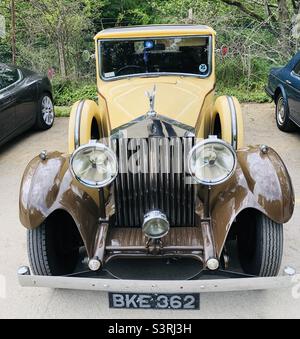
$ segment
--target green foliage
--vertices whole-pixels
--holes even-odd
[[[222,60],[221,58],[217,62],[217,95],[232,95],[237,97],[242,102],[269,102],[270,98],[266,95],[265,88],[270,68],[270,63],[266,61],[256,58],[251,59],[245,66],[239,55],[234,57],[227,57]]]
[[[95,63],[92,59],[88,62],[84,62],[83,53],[86,49],[90,54],[94,53],[93,35],[102,29],[114,26],[171,23],[179,24],[183,23],[204,24],[214,27],[217,32],[217,84],[218,93],[234,94],[242,101],[262,101],[269,100],[264,91],[270,68],[285,63],[297,49],[299,42],[292,34],[293,24],[293,16],[299,12],[300,1],[278,0],[255,1],[247,0],[226,1],[222,0],[167,0],[82,0],[78,1],[66,0],[17,0],[16,4],[17,28],[17,61],[19,65],[45,73],[51,67],[55,67],[57,73],[54,82],[54,95],[58,105],[68,106],[85,97],[94,99],[96,94],[95,77]],[[6,38],[0,38],[0,62],[10,63],[11,59],[11,0],[0,0],[0,12],[6,19]],[[229,54],[223,61],[219,55],[218,51],[223,44],[229,46]]]
[[[55,80],[52,85],[53,85],[53,91],[55,103],[58,106],[70,106],[76,102],[80,100],[85,99],[96,100],[97,96],[96,84],[76,82],[69,80]]]
[[[56,117],[68,117],[70,116],[71,108],[72,107],[66,106],[55,106],[55,113]]]
[[[216,90],[216,94],[219,96],[225,95],[229,95],[237,97],[240,102],[243,103],[255,102],[260,103],[271,102],[270,98],[266,93],[263,87],[249,92],[245,88],[229,87],[230,88],[224,87],[221,83],[217,86]]]

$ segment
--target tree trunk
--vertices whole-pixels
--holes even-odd
[[[265,10],[266,15],[268,18],[272,16],[272,13],[269,6],[268,1],[269,0],[264,0],[264,4]]]
[[[16,11],[15,0],[12,0],[11,3],[11,18],[12,34],[11,38],[12,48],[12,64],[16,65]]]
[[[59,56],[60,68],[60,72],[61,76],[63,79],[66,78],[67,74],[66,69],[65,49],[64,42],[63,42],[61,37],[59,37],[58,40],[58,50]]]
[[[299,26],[295,29],[297,30],[295,36],[295,52],[296,54],[299,50],[299,41],[300,35],[299,37],[300,29],[300,6],[299,6],[297,15],[296,16],[296,23],[295,25]]]
[[[288,7],[287,2],[287,0],[278,0],[278,21],[280,32],[280,38],[282,49],[282,50],[287,52],[289,53],[291,48],[290,43],[291,24]]]

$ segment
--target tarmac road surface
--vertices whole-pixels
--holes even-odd
[[[140,318],[229,318],[300,318],[300,298],[293,297],[291,289],[262,291],[256,292],[252,291],[224,293],[211,293],[201,295],[201,311],[173,311],[109,310],[108,305],[108,298],[107,293],[27,288],[21,288],[18,284],[16,277],[17,268],[21,265],[28,264],[26,249],[26,231],[21,225],[18,218],[18,198],[20,181],[24,170],[28,162],[43,149],[67,151],[67,137],[68,119],[57,119],[54,128],[49,131],[41,133],[31,132],[25,134],[0,149],[0,318]],[[272,104],[244,104],[243,111],[245,116],[246,144],[266,144],[275,148],[284,160],[291,174],[296,194],[296,210],[292,220],[285,227],[285,241],[283,267],[289,264],[295,268],[300,274],[300,130],[293,134],[284,134],[276,128],[274,116],[274,108]],[[300,296],[300,286],[294,288]]]

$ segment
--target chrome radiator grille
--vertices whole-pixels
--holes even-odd
[[[195,222],[194,212],[195,194],[195,190],[194,185],[186,182],[186,163],[188,154],[194,143],[194,138],[161,138],[154,137],[147,139],[122,139],[114,140],[114,147],[119,159],[119,174],[114,184],[115,201],[116,211],[116,226],[121,227],[141,227],[146,213],[152,210],[158,209],[166,214],[172,227],[181,227],[194,226]]]

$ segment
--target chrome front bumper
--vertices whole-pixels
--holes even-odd
[[[263,278],[244,278],[192,280],[183,281],[177,280],[166,281],[166,280],[157,281],[145,280],[123,280],[95,278],[56,277],[46,276],[31,276],[29,267],[21,267],[18,271],[18,279],[21,286],[26,287],[43,287],[59,289],[84,290],[110,292],[153,293],[196,293],[219,292],[274,289],[291,288],[295,283],[294,277],[296,276],[296,272],[291,267],[284,270],[284,276]]]

